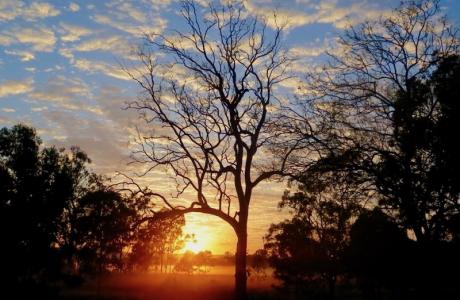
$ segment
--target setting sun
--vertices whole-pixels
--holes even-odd
[[[184,247],[184,251],[190,251],[196,253],[197,253],[204,250],[203,246],[199,241],[195,240],[194,241],[190,241],[186,243]]]

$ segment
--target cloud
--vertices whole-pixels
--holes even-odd
[[[118,35],[113,35],[106,37],[100,37],[86,40],[76,45],[72,48],[72,51],[87,52],[99,51],[103,51],[118,55],[124,58],[134,60],[139,57],[135,56],[133,51],[135,43],[130,41],[125,37]]]
[[[6,108],[2,108],[2,111],[8,113],[12,113],[17,111],[13,108],[8,108],[4,107]]]
[[[151,30],[151,27],[146,25],[133,25],[132,23],[111,18],[111,17],[106,15],[96,14],[93,18],[94,21],[100,24],[109,26],[121,31],[123,31],[137,37],[142,37],[143,35]],[[156,26],[151,26],[161,33],[161,28],[156,28]]]
[[[0,3],[0,22],[5,21],[10,21],[15,19],[19,17],[29,21],[33,21],[39,19],[56,16],[60,14],[60,11],[51,4],[46,2],[33,2],[29,5],[26,5],[23,1],[15,0],[2,0]]]
[[[31,46],[32,50],[36,51],[51,52],[54,48],[56,42],[56,38],[53,31],[51,29],[44,27],[21,27],[23,28],[16,27],[11,30],[2,32],[8,37],[5,40],[7,45],[14,44],[27,44]]]
[[[320,56],[326,53],[327,50],[332,51],[332,49],[337,48],[337,43],[336,45],[337,39],[335,38],[330,38],[326,37],[324,40],[317,39],[313,42],[309,43],[305,45],[296,45],[288,50],[289,56],[295,59],[300,60],[298,59],[312,58]]]
[[[4,46],[8,46],[14,43],[14,39],[12,37],[8,36],[1,32],[0,33],[0,45]]]
[[[11,80],[5,81],[0,83],[0,98],[12,95],[16,95],[23,94],[29,92],[33,90],[33,80],[31,79],[27,79],[22,81],[16,80]]]
[[[26,62],[35,59],[35,57],[34,53],[28,51],[14,50],[5,50],[4,52],[9,55],[17,56],[21,58],[19,59],[24,62]]]
[[[59,52],[60,55],[64,57],[69,59],[72,63],[74,59],[74,57],[72,49],[68,48],[60,48],[58,52]]]
[[[147,18],[146,14],[144,12],[137,8],[132,6],[129,2],[123,2],[122,4],[118,6],[118,10],[126,14],[135,20],[141,23],[142,23],[146,22]]]
[[[123,1],[115,1],[107,4],[109,13],[107,14],[97,14],[91,17],[94,21],[100,24],[109,26],[121,31],[128,33],[136,37],[141,37],[145,34],[154,32],[158,34],[163,32],[165,29],[167,24],[167,20],[159,15],[158,11],[153,14],[146,15],[145,11],[149,11],[152,12],[152,8],[156,10],[169,4],[169,1],[152,1],[152,3],[142,7],[138,7],[134,6],[130,3]]]
[[[80,7],[78,4],[72,2],[71,4],[70,2],[69,9],[70,11],[75,12],[79,11]]]
[[[85,59],[76,59],[74,62],[74,66],[79,69],[91,73],[101,73],[111,77],[123,80],[131,80],[128,74],[119,66],[114,66],[104,62],[94,61],[89,60]]]
[[[267,4],[261,5],[261,0],[248,0],[243,3],[247,10],[253,15],[261,16],[265,18],[269,26],[273,27],[284,25],[286,29],[290,29],[310,24],[317,23],[330,24],[337,28],[342,29],[348,26],[356,24],[366,19],[372,19],[389,12],[374,5],[370,5],[365,1],[356,1],[344,6],[339,6],[337,0],[296,1],[293,3],[290,1],[283,2],[283,6],[268,6]]]
[[[81,37],[89,35],[93,32],[92,31],[91,29],[79,26],[67,24],[68,23],[64,23],[60,22],[60,28],[59,32],[61,33],[61,40],[65,42],[72,42],[80,40]]]
[[[57,110],[45,110],[40,113],[52,127],[47,130],[48,139],[46,141],[47,144],[54,144],[59,147],[64,147],[68,148],[73,145],[78,145],[83,150],[89,154],[98,172],[107,173],[119,170],[125,167],[129,151],[127,144],[128,137],[123,135],[118,126],[110,121],[97,119],[92,116],[86,116],[78,115],[72,112]]]
[[[155,9],[158,9],[166,7],[170,5],[173,1],[174,0],[150,0],[150,2]],[[197,2],[202,2],[207,0],[194,0]]]
[[[91,97],[91,93],[89,88],[86,83],[85,83],[79,79],[73,78],[68,78],[61,76],[57,76],[52,78],[45,84],[39,88],[28,94],[28,99],[49,102],[55,105],[66,109],[75,110],[79,110],[87,107],[80,104]]]
[[[41,112],[46,110],[49,108],[46,106],[42,106],[40,107],[33,107],[32,106],[31,111],[36,112]]]

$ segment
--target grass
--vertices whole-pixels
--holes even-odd
[[[60,298],[65,299],[109,299],[116,300],[120,299],[135,300],[160,299],[162,300],[203,299],[216,299],[220,300],[233,299],[234,276],[229,272],[214,272],[207,274],[163,274],[159,273],[137,274],[120,274],[110,275],[100,279],[86,282],[83,286],[64,289],[60,294]],[[252,278],[248,280],[248,291],[250,295],[250,299],[274,299],[273,296],[274,291],[272,286],[275,282],[271,277],[263,279],[256,279]]]

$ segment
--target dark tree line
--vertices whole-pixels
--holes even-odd
[[[316,92],[299,100],[305,114],[298,113],[298,119],[306,119],[314,113],[319,144],[315,149],[320,159],[291,178],[296,190],[286,193],[280,205],[290,207],[295,215],[293,219],[272,226],[267,234],[265,247],[269,251],[276,275],[287,286],[296,286],[300,292],[315,293],[322,285],[332,298],[337,283],[352,279],[360,285],[366,298],[376,298],[380,288],[391,292],[394,297],[452,297],[452,291],[458,294],[459,244],[460,193],[458,130],[459,126],[460,56],[457,30],[441,15],[438,1],[404,1],[391,16],[352,27],[340,38],[340,45],[346,50],[345,54],[329,54],[329,60],[319,73],[310,73],[307,78],[309,90]],[[302,134],[303,130],[294,123],[292,131]]]
[[[147,199],[123,194],[111,188],[105,179],[89,170],[90,158],[76,146],[67,151],[53,147],[44,147],[40,139],[33,128],[22,125],[16,125],[12,127],[0,129],[0,230],[3,244],[0,248],[1,282],[5,289],[3,293],[14,293],[16,298],[42,295],[47,298],[53,296],[38,293],[49,291],[48,286],[60,283],[75,284],[83,281],[83,276],[136,269],[140,263],[144,268],[154,264],[154,256],[167,254],[165,248],[171,253],[177,249],[177,240],[182,234],[183,218],[144,223],[141,216],[150,205]]]

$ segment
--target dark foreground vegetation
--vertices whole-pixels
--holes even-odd
[[[159,191],[141,186],[135,179],[123,174],[122,181],[113,182],[90,171],[88,156],[77,147],[67,150],[43,146],[34,129],[24,125],[0,129],[0,230],[2,239],[0,277],[3,293],[11,298],[124,299],[246,299],[452,299],[460,297],[460,150],[458,139],[460,124],[460,53],[457,29],[441,15],[438,1],[405,1],[389,16],[352,27],[338,40],[343,53],[329,53],[321,70],[305,70],[305,89],[287,105],[274,96],[275,86],[290,77],[284,65],[290,62],[280,43],[282,26],[270,33],[266,23],[243,17],[244,5],[210,6],[208,17],[201,16],[192,2],[184,1],[182,14],[190,27],[191,35],[178,34],[192,43],[192,50],[164,37],[149,36],[139,58],[148,70],[147,76],[130,74],[141,86],[145,97],[127,105],[139,112],[146,124],[163,128],[168,134],[139,134],[138,148],[133,155],[134,163],[170,168],[176,181],[178,198],[188,188],[197,193],[190,206],[175,206]],[[235,255],[228,256],[235,269],[235,276],[208,274],[213,260],[210,252],[175,254],[191,236],[183,235],[184,214],[194,212],[214,215],[233,226],[238,239]],[[271,226],[265,237],[265,246],[247,260],[247,223],[252,192],[259,183],[271,178],[288,179],[290,184],[279,205],[292,212],[292,219]],[[189,85],[171,80],[158,87],[152,49],[159,49],[171,56],[194,76],[201,88],[193,90]],[[221,38],[216,47],[206,32],[213,30]],[[175,100],[174,105],[163,97],[163,92]],[[236,199],[237,209],[231,207],[231,199]],[[234,184],[234,190],[227,190],[227,183]]]

